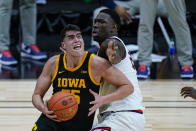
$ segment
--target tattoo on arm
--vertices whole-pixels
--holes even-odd
[[[115,39],[115,42],[113,48],[117,46],[118,46],[118,48],[115,56],[114,61],[119,61],[120,62],[125,56],[125,48],[123,44],[123,42],[122,44],[119,40]]]
[[[113,38],[108,38],[110,39],[106,39],[101,45],[100,49],[98,53],[98,56],[102,57],[108,60],[109,60],[108,55],[107,57],[106,51],[108,47],[108,43],[112,40],[116,40],[115,41],[113,45],[112,49],[115,50],[115,47],[119,47],[116,49],[116,52],[113,59],[112,59],[109,61],[113,64],[116,64],[120,62],[125,56],[126,50],[125,52],[125,48],[122,42],[117,39]]]

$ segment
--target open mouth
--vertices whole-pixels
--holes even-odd
[[[92,33],[93,38],[95,36],[97,36],[97,33]]]
[[[74,48],[74,50],[80,50],[81,49],[81,45],[75,45]]]
[[[95,31],[93,31],[92,34],[92,36],[97,36],[98,33]]]
[[[98,32],[95,30],[92,31],[92,36],[97,36]]]

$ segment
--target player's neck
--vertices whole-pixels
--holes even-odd
[[[79,56],[73,56],[67,55],[66,58],[66,63],[68,68],[74,68],[78,66],[82,61],[83,58],[85,54],[84,52],[83,55]]]
[[[118,36],[118,33],[116,32],[115,32],[108,34],[108,35],[98,41],[97,42],[101,45],[102,42],[106,40],[106,39],[114,36]]]
[[[117,32],[113,32],[113,33],[109,35],[109,37],[118,36],[118,33]]]

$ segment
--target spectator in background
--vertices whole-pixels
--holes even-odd
[[[196,89],[195,89],[192,87],[183,87],[181,90],[181,96],[184,96],[184,98],[189,97],[190,97],[196,100]]]
[[[193,65],[192,52],[192,45],[190,31],[189,27],[186,20],[186,8],[185,1],[183,0],[163,0],[165,6],[168,13],[168,16],[169,22],[174,32],[176,40],[176,47],[178,59],[181,66],[182,66],[181,71],[181,78],[193,78],[193,70],[192,63]],[[139,67],[137,73],[138,78],[140,79],[144,79],[148,78],[150,74],[150,70],[149,68],[151,64],[152,61],[150,56],[151,56],[153,45],[153,28],[156,15],[157,5],[160,0],[141,0],[140,13],[140,19],[138,31],[138,36],[139,56],[138,54]]]
[[[121,24],[128,24],[132,22],[132,19],[134,15],[139,14],[140,2],[142,0],[98,0],[98,1],[100,4],[102,6],[96,9],[95,10],[93,14],[93,20],[94,20],[99,12],[103,9],[110,8],[110,9],[114,9],[120,17],[121,21]],[[157,14],[160,15],[166,15],[166,11],[163,5],[162,0],[161,1],[158,6]],[[94,41],[92,37],[92,43],[91,41],[92,48],[89,49],[90,52],[92,52],[96,53],[99,48],[99,44],[95,41]]]
[[[95,18],[100,11],[101,10],[104,8],[108,8],[113,9],[117,12],[120,17],[121,21],[121,24],[126,24],[124,23],[128,24],[132,22],[132,16],[138,13],[139,13],[140,0],[98,0],[102,7],[99,8],[94,11],[94,20]]]
[[[21,56],[37,60],[44,59],[48,56],[42,52],[41,52],[35,43],[36,43],[36,17],[37,15],[36,4],[34,0],[19,0],[20,20],[21,21],[22,35]],[[10,33],[9,35],[10,27],[10,21],[12,12],[13,0],[1,0],[0,3],[0,50],[0,63],[3,65],[14,65],[18,63],[17,61],[12,55],[9,49],[10,41]]]

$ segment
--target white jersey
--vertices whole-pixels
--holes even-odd
[[[107,111],[112,111],[129,110],[144,110],[144,106],[142,104],[143,99],[140,88],[139,87],[138,81],[136,73],[136,69],[134,67],[133,62],[130,55],[129,56],[128,51],[125,45],[121,39],[117,37],[113,37],[111,38],[115,38],[121,41],[124,46],[126,50],[126,55],[124,59],[120,62],[117,64],[113,64],[113,66],[114,66],[120,70],[131,82],[134,88],[134,92],[128,96],[120,100],[118,100],[114,101],[107,105],[104,105],[99,108],[100,113]],[[106,81],[104,81],[103,84],[100,89],[100,95],[105,95],[115,91],[118,88],[110,84]]]

